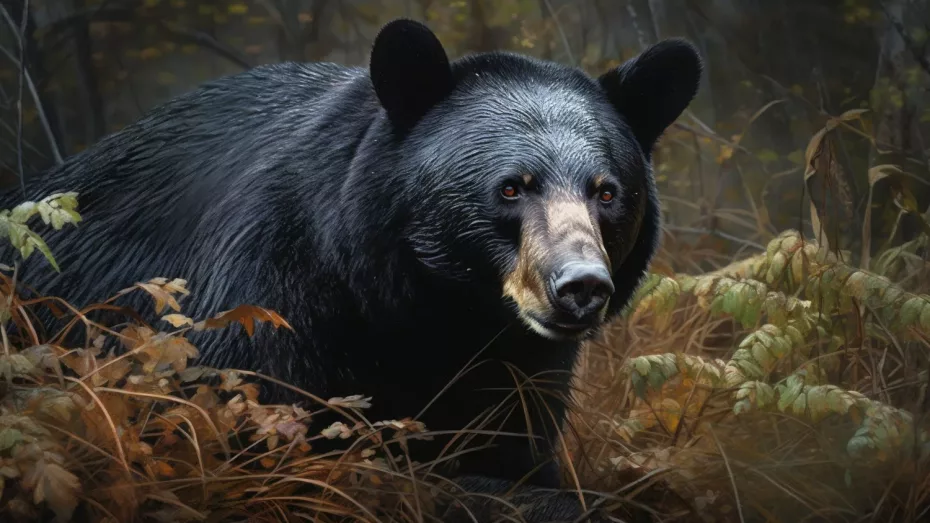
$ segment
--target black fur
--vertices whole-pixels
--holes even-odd
[[[607,315],[612,318],[628,300],[645,273],[659,238],[659,211],[649,159],[653,143],[694,97],[700,74],[700,59],[690,44],[665,43],[596,80],[578,70],[509,53],[478,54],[450,62],[433,34],[419,23],[401,20],[387,25],[375,42],[370,70],[327,63],[267,65],[213,81],[152,110],[143,119],[69,159],[30,186],[30,198],[56,191],[78,191],[84,221],[78,229],[44,233],[64,272],[56,276],[45,262],[31,258],[21,278],[44,293],[62,296],[78,306],[104,298],[133,283],[158,276],[188,278],[193,293],[183,312],[198,319],[247,302],[279,311],[294,327],[293,332],[260,327],[251,339],[238,328],[194,336],[206,365],[258,370],[324,397],[364,394],[373,397],[372,420],[415,416],[481,348],[480,364],[426,412],[422,420],[433,430],[457,430],[499,402],[514,385],[514,373],[500,361],[551,381],[543,409],[538,396],[527,393],[534,433],[548,434],[535,456],[525,438],[498,438],[495,449],[462,459],[461,472],[515,480],[549,457],[552,433],[564,418],[564,400],[579,342],[541,338],[517,320],[512,304],[501,298],[501,277],[513,268],[519,242],[520,210],[500,203],[498,187],[507,177],[530,171],[539,181],[541,194],[548,190],[581,191],[591,176],[606,172],[619,193],[616,205],[597,211],[606,249],[612,254],[615,292]],[[551,463],[530,480],[537,485],[555,486],[559,479]],[[527,432],[518,397],[516,410],[504,430]],[[7,194],[3,205],[15,205],[21,195]],[[147,311],[145,297],[128,303]]]

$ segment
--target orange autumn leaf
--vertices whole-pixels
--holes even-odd
[[[240,323],[245,329],[249,336],[253,335],[256,321],[263,322],[261,321],[269,322],[273,325],[275,329],[282,326],[292,331],[292,327],[281,316],[274,312],[264,308],[252,305],[241,305],[233,309],[221,313],[211,318],[195,324],[195,330],[201,331],[207,329],[224,327],[234,322]]]
[[[163,478],[172,478],[176,476],[176,472],[174,468],[169,464],[163,461],[154,461],[153,469],[156,475]]]

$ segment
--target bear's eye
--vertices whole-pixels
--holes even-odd
[[[608,189],[604,189],[599,193],[599,198],[602,203],[610,203],[614,197],[614,193]]]
[[[502,186],[500,191],[502,196],[507,199],[516,199],[519,195],[518,187],[514,184],[509,183]]]

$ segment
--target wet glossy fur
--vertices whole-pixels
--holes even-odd
[[[237,328],[193,337],[207,366],[256,369],[325,397],[361,394],[374,396],[371,420],[414,416],[481,348],[480,365],[429,409],[423,419],[431,429],[458,429],[500,401],[507,392],[474,389],[514,388],[514,370],[548,380],[551,394],[529,395],[534,433],[550,435],[537,445],[542,457],[534,457],[526,438],[499,438],[497,448],[463,461],[461,472],[516,480],[547,456],[552,434],[564,417],[564,399],[580,342],[541,336],[520,319],[514,300],[504,297],[504,281],[525,262],[541,267],[559,255],[559,240],[546,232],[555,218],[545,212],[561,200],[588,212],[610,263],[616,290],[605,313],[609,319],[625,304],[643,276],[658,242],[659,212],[649,161],[652,144],[694,96],[701,65],[691,46],[677,41],[656,50],[646,74],[633,75],[643,63],[631,62],[599,82],[574,69],[509,53],[492,53],[457,59],[446,78],[441,53],[419,26],[398,24],[375,47],[372,62],[377,94],[367,69],[325,63],[268,65],[208,83],[153,110],[136,123],[104,139],[28,185],[30,199],[63,190],[77,191],[85,221],[76,229],[44,233],[64,272],[56,276],[36,254],[21,277],[32,286],[80,305],[104,298],[130,284],[157,276],[187,278],[193,294],[185,303],[184,313],[199,318],[248,302],[281,312],[295,332],[260,327],[251,339]],[[538,187],[523,207],[500,204],[499,185],[506,177],[532,174]],[[591,207],[582,187],[606,180],[618,188],[613,207]],[[517,408],[504,430],[527,432],[518,397],[506,408]],[[541,486],[558,484],[553,464],[532,479]],[[2,205],[16,204],[20,194],[7,194]],[[147,298],[133,304],[149,312]],[[417,45],[430,51],[410,57]],[[520,252],[543,253],[529,261]]]

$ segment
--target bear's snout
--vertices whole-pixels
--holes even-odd
[[[574,322],[587,327],[599,320],[598,313],[605,305],[615,289],[609,271],[603,263],[596,263],[584,261],[574,261],[565,264],[554,272],[549,279],[549,292],[551,301],[560,312],[569,315]]]

